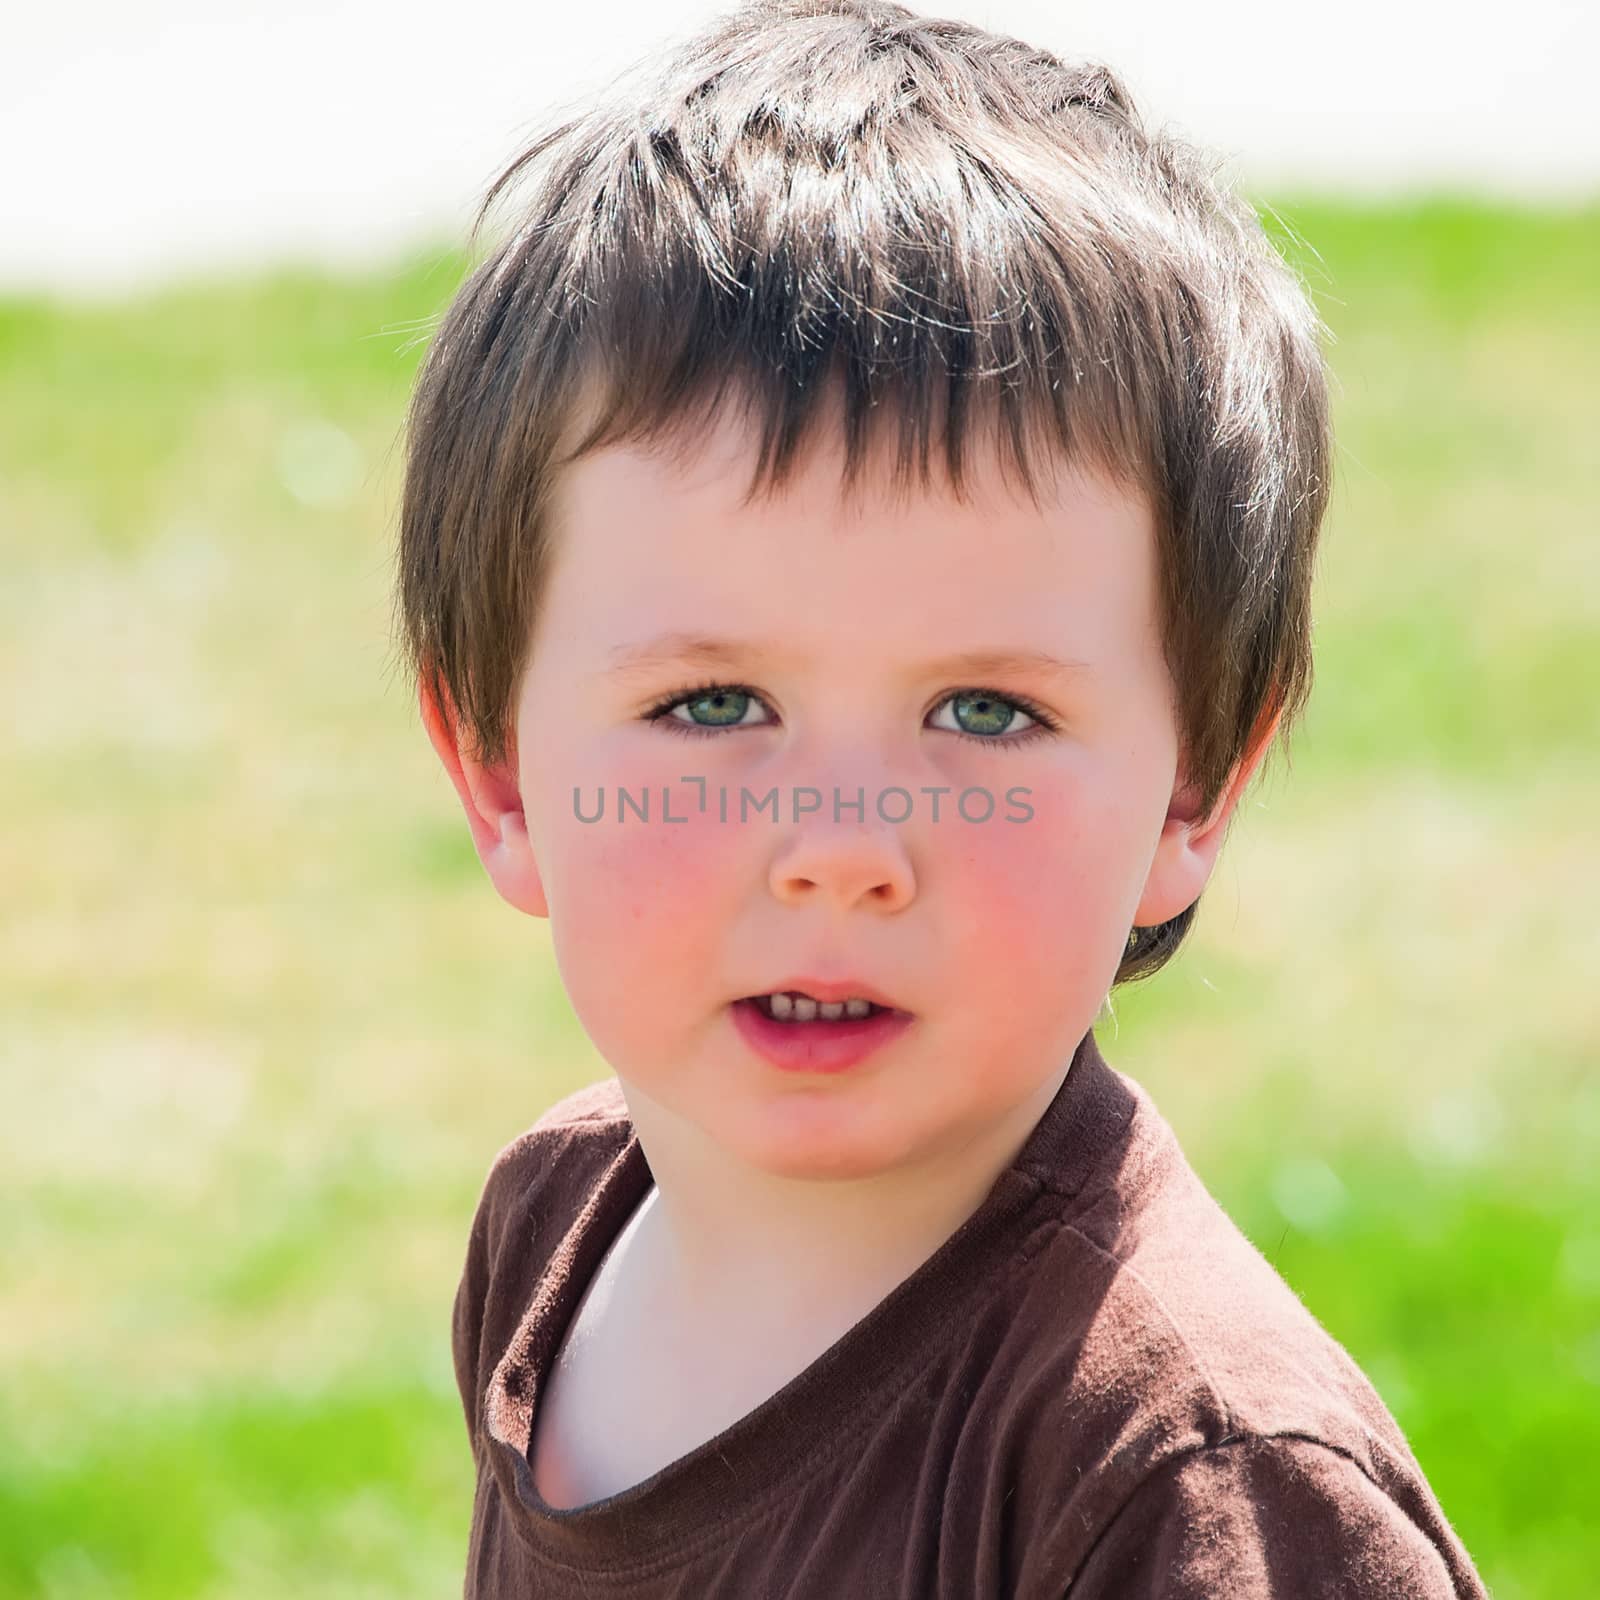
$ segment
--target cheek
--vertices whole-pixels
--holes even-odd
[[[1122,924],[1129,898],[1130,842],[1114,808],[1094,807],[1082,789],[1056,793],[1040,786],[1030,800],[1035,814],[1019,822],[1006,821],[1002,810],[987,824],[965,827],[950,836],[955,857],[947,865],[951,928],[961,930],[957,970],[977,980],[985,993],[1011,995],[1019,1013],[1029,1009],[1029,995],[1053,1009],[1080,986],[1088,993],[1119,957],[1128,930]]]
[[[552,938],[559,966],[576,1010],[596,1016],[620,1008],[641,1021],[670,1018],[687,997],[709,992],[719,980],[717,932],[729,914],[719,887],[728,881],[730,834],[713,812],[698,814],[695,788],[672,787],[669,811],[675,821],[663,820],[661,786],[651,787],[647,821],[631,803],[619,820],[616,784],[586,786],[578,798],[584,817],[593,817],[605,802],[599,821],[579,821],[569,786],[554,825],[544,829],[545,879],[550,902]],[[635,783],[628,790],[643,806],[645,786]]]

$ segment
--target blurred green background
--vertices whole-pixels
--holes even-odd
[[[541,923],[501,903],[474,856],[458,803],[422,732],[388,632],[403,408],[430,321],[454,294],[466,261],[444,249],[366,278],[303,272],[191,285],[97,308],[0,301],[0,680],[8,730],[0,777],[0,1082],[0,1595],[90,1597],[434,1596],[459,1592],[474,1477],[449,1351],[450,1308],[481,1183],[494,1154],[562,1094],[607,1072],[569,1011]],[[1107,1058],[1151,1087],[1213,1191],[1381,1389],[1497,1600],[1592,1593],[1600,1548],[1600,921],[1600,483],[1594,439],[1600,348],[1600,211],[1521,213],[1445,202],[1367,207],[1278,202],[1280,232],[1333,330],[1341,472],[1319,569],[1317,685],[1307,723],[1246,798],[1184,955],[1149,985],[1120,992],[1097,1031]]]

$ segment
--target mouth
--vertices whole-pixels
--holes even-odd
[[[798,1027],[809,1022],[863,1022],[886,1013],[908,1022],[912,1014],[876,985],[848,974],[842,978],[821,978],[815,973],[791,973],[762,994],[746,995],[738,1004],[752,1006],[770,1022],[788,1022]]]
[[[770,1065],[786,1072],[808,1074],[838,1074],[863,1064],[900,1038],[914,1025],[913,1015],[866,995],[848,995],[842,1000],[823,1001],[803,990],[782,990],[738,999],[731,1007],[733,1023],[748,1047]]]
[[[786,1022],[794,1027],[838,1025],[844,1022],[858,1022],[887,1014],[910,1017],[910,1013],[858,994],[838,1000],[823,1000],[800,989],[779,989],[764,995],[747,995],[737,1004],[752,1006],[771,1022]]]

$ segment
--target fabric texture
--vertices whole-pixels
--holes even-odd
[[[467,1600],[1112,1600],[1264,1600],[1300,1596],[1347,1600],[1481,1600],[1487,1594],[1393,1419],[1368,1381],[1204,1188],[1145,1090],[1105,1063],[1091,1029],[1056,1097],[976,1212],[927,1260],[790,1383],[714,1437],[623,1492],[578,1508],[554,1510],[535,1491],[528,1455],[540,1387],[595,1270],[654,1182],[615,1077],[570,1094],[498,1154],[483,1188],[453,1309],[454,1363],[477,1472],[463,1593]]]

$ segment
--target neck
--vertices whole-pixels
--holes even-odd
[[[858,1178],[826,1180],[780,1176],[732,1159],[702,1132],[630,1087],[625,1097],[656,1182],[637,1216],[639,1248],[658,1304],[695,1308],[694,1316],[755,1334],[825,1324],[844,1331],[926,1261],[980,1206],[1017,1155],[1064,1080],[1070,1061],[1006,1117],[955,1147],[931,1152],[923,1162]]]

